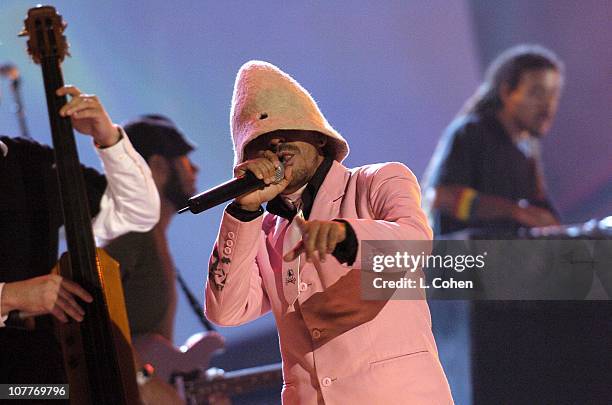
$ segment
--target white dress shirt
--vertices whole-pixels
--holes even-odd
[[[120,129],[122,137],[115,145],[104,148],[95,148],[101,160],[107,181],[107,187],[101,199],[99,213],[93,220],[93,232],[99,245],[107,241],[131,231],[142,232],[148,231],[159,221],[160,207],[159,195],[148,166],[140,154],[135,150],[124,131]],[[0,314],[2,314],[1,306],[4,283],[0,282]],[[0,317],[0,327],[4,326],[8,314]]]

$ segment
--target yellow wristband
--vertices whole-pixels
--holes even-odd
[[[461,193],[460,197],[459,197],[455,214],[456,214],[456,217],[462,221],[467,221],[470,217],[472,204],[477,195],[477,193],[474,189],[470,188],[465,188]]]

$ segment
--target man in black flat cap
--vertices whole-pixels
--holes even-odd
[[[115,239],[104,248],[120,263],[127,310],[132,336],[155,333],[165,337],[169,342],[173,341],[174,320],[176,309],[175,271],[173,261],[169,251],[166,234],[169,225],[178,208],[184,206],[188,198],[195,193],[195,185],[198,168],[187,156],[194,149],[194,144],[188,140],[169,118],[159,115],[145,115],[123,125],[137,152],[142,155],[150,167],[154,181],[160,195],[161,205],[160,220],[152,230],[147,232],[131,232]]]

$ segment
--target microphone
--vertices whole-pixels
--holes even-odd
[[[20,76],[20,73],[18,68],[15,64],[11,63],[7,63],[3,64],[0,64],[0,76],[7,77],[9,80],[14,81],[19,80]]]
[[[247,171],[242,177],[235,178],[189,198],[187,207],[181,208],[178,212],[179,214],[188,211],[197,214],[235,198],[259,189],[263,189],[266,185],[264,181],[259,179],[251,172]],[[284,167],[282,163],[276,168],[274,184],[280,182],[284,177]]]
[[[20,84],[20,74],[19,70],[15,64],[9,62],[9,63],[0,64],[0,77],[6,78],[10,80],[13,91],[17,91]]]

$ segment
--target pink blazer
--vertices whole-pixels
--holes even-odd
[[[431,320],[428,306],[425,300],[363,301],[360,297],[360,248],[353,266],[342,265],[332,257],[317,266],[302,260],[301,281],[304,285],[294,309],[287,304],[282,291],[282,241],[278,241],[277,218],[269,213],[249,222],[242,222],[225,213],[222,220],[215,248],[212,255],[206,292],[206,315],[211,321],[224,326],[241,325],[272,310],[278,327],[285,383],[282,394],[283,404],[453,404],[449,387],[438,357],[437,350],[431,330]],[[349,222],[359,240],[423,240],[432,238],[432,233],[420,205],[420,191],[416,178],[407,167],[399,163],[376,164],[348,170],[335,160],[316,196],[309,220],[327,220],[341,218]]]

